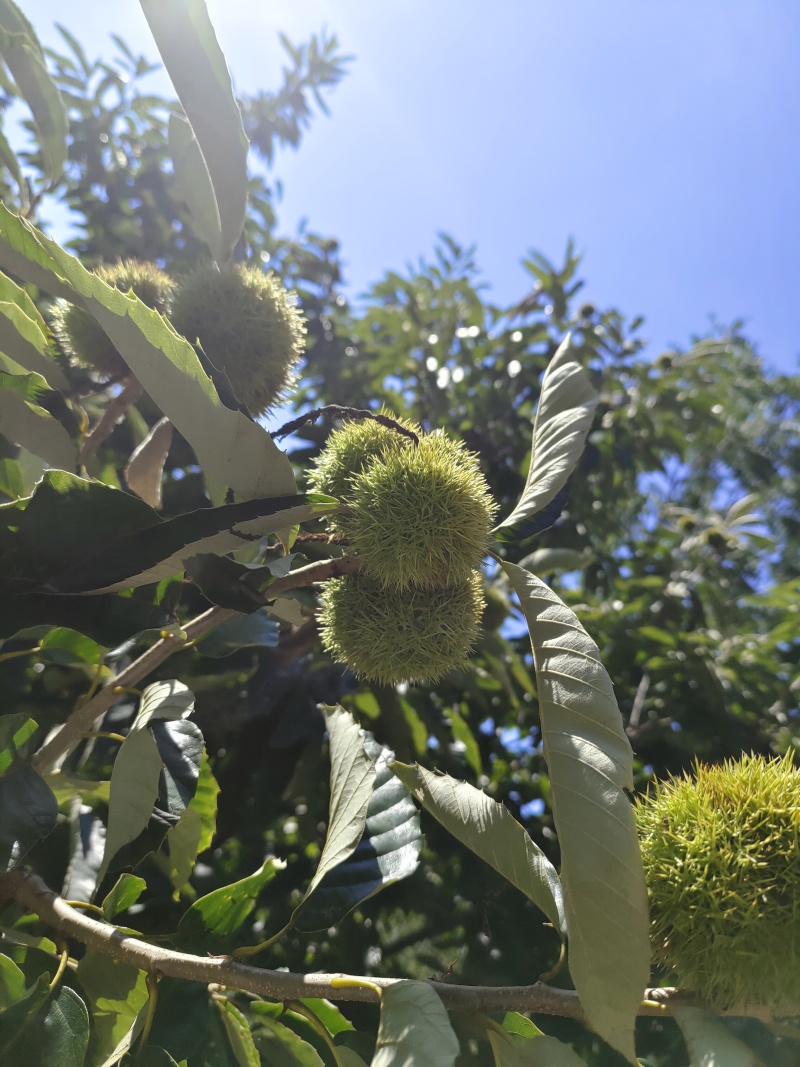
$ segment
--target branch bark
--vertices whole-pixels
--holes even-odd
[[[112,433],[116,425],[131,406],[143,394],[143,387],[135,377],[132,375],[124,379],[122,391],[110,400],[99,421],[87,435],[81,447],[78,458],[80,463],[85,465],[96,453],[98,449]]]
[[[175,951],[131,937],[72,908],[36,875],[17,870],[0,878],[0,896],[13,899],[37,915],[50,928],[122,963],[157,975],[226,986],[276,1000],[300,999],[306,997],[324,998],[334,1001],[379,1001],[378,994],[372,989],[355,983],[367,982],[384,990],[402,979],[319,973],[304,974],[253,967],[224,957],[201,957]],[[447,1010],[478,1012],[517,1011],[559,1016],[585,1022],[582,1006],[575,992],[552,988],[540,983],[522,986],[470,986],[430,981]],[[647,989],[639,1015],[663,1015],[670,1005],[694,1003],[695,997],[670,989]],[[352,981],[353,985],[341,985],[342,981]]]
[[[174,653],[204,636],[223,622],[240,614],[230,609],[213,607],[187,623],[181,631],[165,635],[126,668],[108,682],[106,686],[85,704],[75,709],[59,731],[42,746],[32,759],[32,766],[41,775],[46,774],[63,755],[83,736],[92,730],[96,721],[116,700],[119,687],[134,687]],[[267,589],[265,595],[271,600],[292,589],[305,587],[330,578],[355,573],[361,566],[357,559],[345,557],[309,564],[275,580]]]

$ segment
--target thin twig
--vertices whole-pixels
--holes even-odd
[[[109,401],[100,419],[84,440],[78,455],[79,464],[85,465],[96,453],[98,449],[110,435],[118,422],[143,392],[143,387],[133,375],[123,380],[123,387],[120,393]]]
[[[378,1002],[380,992],[402,979],[317,973],[304,974],[258,968],[239,963],[227,957],[200,957],[154,945],[122,933],[112,925],[99,922],[72,909],[37,876],[18,870],[0,877],[0,895],[14,900],[36,914],[50,928],[120,962],[149,973],[208,984],[214,983],[272,999],[284,1001],[313,997],[341,1001]],[[559,1016],[586,1022],[583,1009],[575,991],[550,988],[540,983],[522,986],[471,986],[430,982],[447,1009],[476,1012],[519,1011]],[[638,1014],[649,1016],[663,1015],[666,1009],[677,1004],[696,1004],[698,998],[683,991],[659,988],[647,990]],[[745,1014],[740,1010],[732,1010],[723,1014]]]
[[[651,674],[645,669],[637,688],[628,722],[628,726],[632,728],[638,726],[647,695],[651,682]]]
[[[82,737],[92,730],[96,721],[115,701],[121,690],[132,688],[159,666],[175,652],[200,639],[223,622],[241,614],[235,611],[215,606],[188,622],[184,628],[174,633],[165,633],[157,642],[117,675],[108,680],[107,685],[89,700],[75,709],[58,732],[33,756],[32,765],[39,774],[46,774],[61,757]],[[358,559],[346,558],[317,562],[295,570],[273,582],[264,593],[270,600],[290,590],[311,585],[329,578],[355,573],[361,567]]]
[[[370,419],[407,437],[417,444],[419,440],[417,435],[398,421],[386,415],[368,410],[337,405],[327,405],[312,410],[285,424],[277,430],[271,433],[272,439],[280,439],[289,435],[306,424],[315,422],[324,415],[332,415],[352,419]]]

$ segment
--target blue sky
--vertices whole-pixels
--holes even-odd
[[[651,354],[706,328],[711,314],[723,322],[742,317],[760,352],[773,367],[793,371],[799,355],[798,294],[800,123],[800,2],[785,0],[402,0],[209,0],[209,9],[238,88],[247,91],[278,85],[282,60],[277,30],[299,42],[326,24],[356,58],[348,77],[329,97],[331,117],[318,117],[299,150],[280,153],[274,172],[283,182],[282,227],[291,231],[304,216],[312,229],[341,239],[350,292],[356,294],[383,273],[429,253],[440,229],[476,248],[494,301],[518,300],[530,286],[519,260],[532,247],[557,260],[571,235],[584,253],[585,298],[643,316]],[[108,32],[120,32],[135,48],[156,55],[136,0],[21,0],[45,44],[58,44],[52,23],[61,19],[92,54],[109,54]]]

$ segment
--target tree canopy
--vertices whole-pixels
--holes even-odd
[[[629,796],[700,761],[797,754],[800,581],[800,376],[775,374],[736,322],[651,359],[640,337],[641,320],[589,302],[571,243],[560,264],[528,251],[530,290],[510,307],[488,301],[475,250],[443,233],[427,257],[381,278],[356,302],[348,294],[337,240],[308,231],[283,236],[271,167],[278,146],[296,145],[351,61],[327,32],[298,47],[284,38],[288,64],[278,87],[236,99],[204,3],[142,4],[178,99],[147,95],[139,84],[152,65],[115,35],[111,59],[92,60],[63,27],[64,53],[44,52],[23,13],[0,2],[3,105],[19,98],[30,108],[26,146],[15,153],[1,135],[0,278],[0,824],[0,1047],[9,1063],[247,1065],[259,1064],[621,1064],[634,1057],[676,1067],[712,1048],[724,1063],[794,1063],[797,1031],[771,1017],[714,1016],[687,996],[665,1011],[644,989],[675,984],[670,974],[648,968],[645,890]],[[482,624],[472,655],[433,682],[383,684],[356,676],[319,644],[319,582],[353,580],[361,565],[335,527],[337,501],[308,478],[335,427],[378,416],[416,438],[442,431],[472,452],[499,514],[481,569]],[[250,264],[296,292],[308,334],[282,427],[271,435],[250,414],[204,337],[182,336],[154,309],[92,271],[125,259],[150,260],[182,286],[201,263]],[[82,310],[124,361],[116,376],[72,359],[52,331],[59,300]],[[53,204],[69,208],[71,238],[60,248],[46,223]]]

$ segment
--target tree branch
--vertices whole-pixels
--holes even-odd
[[[31,761],[34,769],[43,776],[82,737],[93,729],[95,722],[115,702],[120,687],[134,687],[174,653],[204,636],[223,622],[240,614],[236,611],[215,606],[188,622],[182,630],[164,636],[112,679],[89,701],[75,709],[58,732],[40,748]],[[360,567],[360,560],[348,557],[313,563],[295,570],[271,583],[265,592],[266,597],[271,600],[292,589],[305,587],[330,578],[355,573]]]
[[[312,997],[340,1001],[378,1001],[375,989],[356,983],[364,981],[383,990],[403,979],[325,974],[321,973],[304,974],[253,967],[225,957],[200,957],[164,948],[121,933],[114,926],[97,921],[71,907],[37,876],[18,870],[0,877],[0,896],[14,900],[36,914],[50,928],[122,963],[157,975],[226,986],[275,1000],[286,1000]],[[447,1009],[474,1012],[518,1011],[561,1016],[585,1023],[582,1007],[575,991],[551,988],[540,983],[523,986],[469,986],[430,981]],[[669,1005],[696,1002],[692,995],[669,989],[647,989],[639,1015],[662,1016]],[[343,980],[353,980],[353,985],[340,985]]]
[[[84,440],[80,450],[78,458],[80,463],[85,465],[95,454],[100,446],[110,435],[118,422],[143,392],[143,387],[135,377],[131,375],[123,380],[123,388],[121,392],[110,400],[100,419]]]

